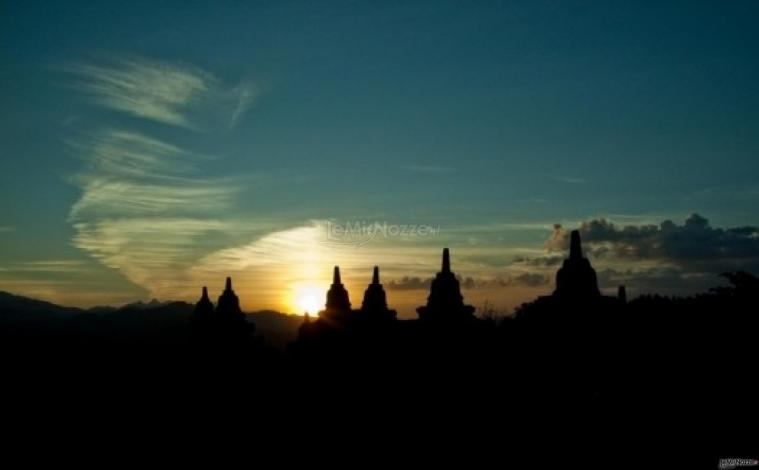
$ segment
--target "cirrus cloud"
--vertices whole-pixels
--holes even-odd
[[[259,90],[252,82],[246,81],[230,86],[210,73],[195,67],[140,57],[133,57],[93,63],[80,63],[65,68],[79,77],[75,87],[85,93],[96,103],[104,107],[129,114],[133,116],[166,124],[199,130],[206,129],[213,121],[223,121],[228,127],[233,127],[259,94]]]

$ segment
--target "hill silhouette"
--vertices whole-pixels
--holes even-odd
[[[151,336],[159,343],[166,340],[162,335],[170,335],[171,330],[185,330],[192,316],[194,305],[180,301],[139,301],[119,306],[98,306],[90,308],[69,307],[0,291],[0,337],[7,343],[12,343],[21,338],[31,335],[37,338],[71,335],[90,337],[94,340],[117,337],[134,338],[135,342],[143,342],[146,336]],[[245,313],[247,321],[256,325],[259,336],[274,347],[282,349],[297,336],[297,330],[302,321],[302,317],[270,310],[263,310]]]

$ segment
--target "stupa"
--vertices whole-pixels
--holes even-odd
[[[206,286],[203,286],[202,291],[202,295],[199,301],[196,303],[194,311],[194,317],[200,319],[207,319],[212,317],[214,312],[214,308],[209,298],[207,288]]]
[[[345,317],[351,313],[351,306],[348,293],[341,281],[339,266],[335,266],[333,273],[333,281],[328,292],[327,292],[325,309],[320,314],[321,317],[337,319]]]
[[[223,291],[218,300],[216,314],[219,319],[226,320],[244,320],[244,315],[240,309],[239,300],[232,287],[232,282],[231,277],[227,277],[224,291]]]
[[[443,253],[441,270],[432,281],[430,292],[426,306],[422,306],[416,309],[421,320],[464,319],[473,318],[475,307],[464,304],[464,300],[460,290],[460,285],[458,280],[450,268],[450,254],[448,248],[444,248]]]
[[[565,259],[562,266],[558,271],[556,277],[556,288],[553,295],[560,298],[581,300],[598,298],[601,295],[598,287],[597,276],[588,259],[583,256],[581,242],[580,234],[578,230],[573,230],[571,233],[570,251],[569,258]]]
[[[396,310],[390,310],[387,305],[386,293],[379,279],[379,267],[375,266],[373,270],[372,282],[368,286],[365,292],[361,309],[362,314],[366,317],[372,319],[395,319],[397,315]]]

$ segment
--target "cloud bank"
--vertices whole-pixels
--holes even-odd
[[[604,218],[593,219],[582,223],[579,228],[582,238],[584,251],[594,264],[599,274],[599,281],[608,288],[621,284],[627,284],[639,292],[656,292],[682,294],[709,288],[718,282],[717,275],[725,271],[745,270],[755,273],[759,272],[759,227],[745,226],[726,228],[713,227],[705,217],[695,213],[687,217],[681,225],[668,219],[658,224],[635,224],[619,225]],[[569,248],[569,231],[557,223],[545,243],[546,252],[543,256],[516,258],[513,263],[536,268],[555,269]]]
[[[583,223],[579,228],[585,247],[595,256],[601,257],[606,256],[635,261],[652,260],[664,262],[686,268],[703,269],[715,272],[721,270],[756,268],[759,264],[759,227],[746,226],[723,229],[712,227],[707,219],[697,214],[691,214],[681,226],[670,220],[666,220],[660,224],[618,226],[606,219],[596,219]],[[569,245],[569,233],[558,224],[546,244],[550,251],[567,250]]]

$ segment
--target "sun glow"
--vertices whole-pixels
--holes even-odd
[[[297,313],[314,315],[323,308],[325,300],[325,293],[323,288],[317,287],[316,285],[304,284],[306,285],[295,285],[293,298],[295,307],[297,308]]]

